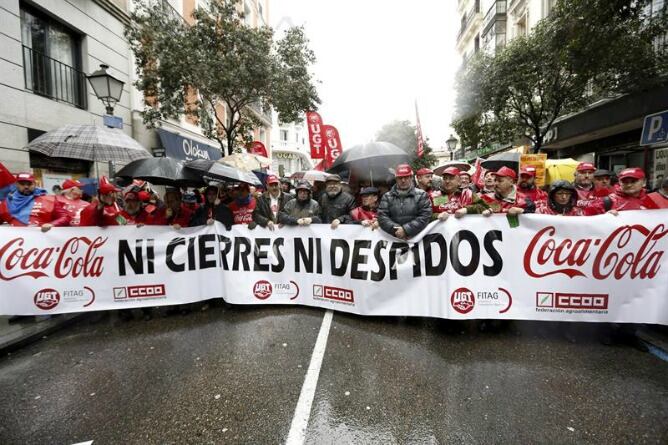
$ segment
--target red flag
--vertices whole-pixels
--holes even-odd
[[[475,171],[471,178],[471,183],[473,184],[481,190],[484,188],[483,177],[483,170],[481,166],[481,158],[477,158],[476,160],[475,167]]]
[[[16,177],[12,174],[9,171],[1,162],[0,165],[0,188],[3,188],[7,186],[16,182]]]
[[[255,154],[266,157],[268,157],[267,151],[265,145],[260,141],[253,141],[248,148],[248,153]]]
[[[326,157],[326,162],[328,167],[330,167],[340,155],[342,151],[342,147],[338,131],[334,126],[324,125],[323,127],[325,135]]]
[[[306,117],[309,135],[309,139],[311,151],[311,159],[324,159],[326,155],[326,150],[323,141],[323,124],[321,116],[316,112],[310,111],[306,113]]]
[[[417,157],[422,157],[424,153],[424,144],[419,115],[418,110],[417,101],[415,102],[416,120],[416,124],[417,146]]]

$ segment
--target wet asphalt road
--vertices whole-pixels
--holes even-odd
[[[371,318],[335,313],[333,319],[304,439],[305,443],[431,444],[440,443],[668,443],[668,363],[627,346],[603,346],[592,338],[591,326],[582,327],[568,340],[561,334],[564,324],[517,322],[504,327],[498,332],[479,332],[474,325],[426,319]],[[0,359],[0,444],[71,444],[93,440],[93,444],[284,443],[287,437],[325,311],[310,308],[276,307],[214,308],[208,311],[143,321],[122,322],[114,317],[91,316],[57,334]]]

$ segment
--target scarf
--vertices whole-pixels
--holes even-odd
[[[9,195],[7,199],[8,203],[8,209],[12,217],[16,219],[25,225],[29,224],[30,215],[34,204],[34,198],[40,196],[46,195],[47,191],[40,188],[35,188],[32,194],[26,195],[16,192]]]

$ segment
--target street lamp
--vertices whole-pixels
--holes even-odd
[[[449,138],[449,139],[446,140],[446,144],[449,152],[450,152],[450,156],[451,160],[453,160],[453,156],[456,149],[459,141],[451,134]]]
[[[87,76],[86,76],[90,83],[98,99],[102,101],[106,107],[106,113],[109,115],[113,115],[114,105],[119,101],[122,94],[124,82],[116,78],[107,72],[109,66],[105,64],[101,64],[100,69]]]

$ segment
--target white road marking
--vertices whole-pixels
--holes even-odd
[[[315,392],[324,355],[333,316],[332,310],[327,310],[323,318],[319,333],[316,341],[311,359],[301,391],[286,443],[286,445],[300,445],[304,443],[306,430],[308,423]]]

